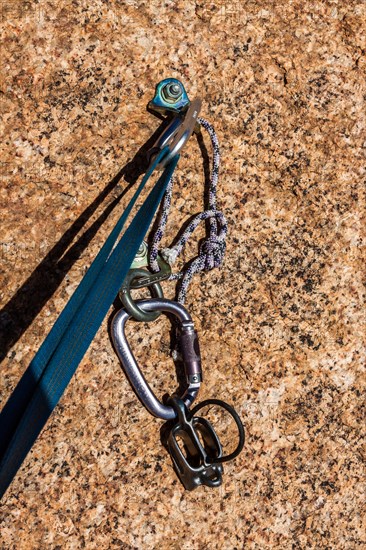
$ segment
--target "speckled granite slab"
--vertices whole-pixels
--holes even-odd
[[[199,331],[205,371],[202,397],[221,397],[236,405],[246,423],[247,439],[244,453],[225,467],[225,482],[219,490],[204,488],[185,493],[160,442],[160,422],[145,411],[130,388],[111,345],[105,321],[61,401],[2,501],[0,547],[6,549],[225,549],[362,548],[366,541],[362,522],[366,487],[363,466],[365,329],[362,249],[365,223],[365,37],[366,5],[364,1],[284,2],[253,1],[229,2],[81,0],[47,1],[2,0],[1,7],[1,297],[4,358],[1,367],[1,400],[3,405],[125,205],[139,171],[135,155],[160,123],[144,109],[158,81],[171,75],[183,81],[190,95],[203,97],[202,115],[214,123],[220,141],[223,159],[218,200],[229,221],[230,233],[224,267],[195,279],[187,303]],[[150,326],[130,324],[129,336],[143,369],[159,396],[175,388],[175,371],[169,352],[169,322],[163,318]],[[180,225],[202,206],[203,166],[197,141],[192,138],[180,161],[167,241],[172,239]],[[174,286],[164,285],[168,298],[174,296]],[[193,242],[185,258],[196,250]]]

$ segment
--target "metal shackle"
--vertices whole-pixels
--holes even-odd
[[[137,305],[137,301],[133,299],[131,293],[132,283],[142,277],[148,278],[151,274],[144,269],[138,268],[132,268],[127,274],[119,292],[119,297],[124,307],[135,320],[142,322],[149,322],[154,321],[159,317],[161,312],[158,311],[154,312],[148,312],[143,310]],[[153,297],[158,298],[163,298],[163,291],[159,281],[153,281],[149,282],[148,279],[146,286],[148,287]]]

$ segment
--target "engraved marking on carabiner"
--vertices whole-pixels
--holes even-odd
[[[140,276],[136,277],[131,280],[130,287],[132,289],[137,289],[149,286],[155,283],[159,283],[170,278],[171,272],[171,266],[166,262],[158,255],[157,262],[160,268],[160,272],[152,273],[146,271],[144,276]]]
[[[122,309],[114,316],[111,326],[111,334],[115,349],[128,378],[140,400],[150,413],[159,418],[170,421],[176,417],[176,412],[172,406],[164,405],[155,395],[140,369],[132,352],[125,335],[125,325],[130,316],[128,312]],[[176,316],[180,322],[179,327],[181,334],[190,333],[191,343],[188,351],[183,359],[187,383],[187,388],[181,398],[188,409],[196,397],[200,387],[202,376],[197,335],[194,329],[192,318],[184,307],[180,303],[165,299],[151,299],[149,300],[137,300],[137,305],[145,311],[162,311],[170,313]]]

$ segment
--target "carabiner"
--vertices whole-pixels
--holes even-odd
[[[136,302],[131,295],[131,289],[140,289],[146,287],[150,289],[152,297],[159,298],[164,297],[160,282],[169,278],[171,274],[171,267],[158,253],[157,260],[160,272],[152,273],[144,269],[148,267],[148,245],[144,240],[139,249],[123,282],[119,292],[119,297],[125,309],[135,320],[143,322],[150,322],[155,320],[160,316],[161,312],[157,311],[153,312],[144,311],[137,306]]]
[[[131,295],[132,284],[135,279],[139,279],[141,277],[148,279],[150,273],[143,269],[135,268],[129,270],[118,293],[120,299],[126,311],[136,320],[142,322],[149,322],[154,321],[159,317],[161,313],[160,311],[148,312],[141,309]],[[147,281],[146,287],[148,287],[152,296],[156,298],[162,298],[164,297],[162,288],[159,281]]]
[[[167,299],[149,299],[136,301],[139,307],[145,311],[163,311],[175,315],[179,321],[179,334],[180,344],[187,384],[187,388],[181,398],[188,409],[198,394],[202,378],[201,363],[198,339],[191,316],[181,304]],[[122,309],[114,316],[111,327],[111,336],[117,353],[128,378],[141,402],[151,414],[164,420],[171,420],[177,417],[173,406],[164,405],[155,395],[140,369],[132,352],[125,335],[125,325],[131,314]]]

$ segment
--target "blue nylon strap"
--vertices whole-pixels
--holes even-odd
[[[156,166],[167,152],[166,147],[159,154],[148,170],[127,207],[76,290],[62,312],[6,404],[0,416],[0,499],[6,490],[63,393],[76,369],[83,357],[116,296],[140,245],[150,225],[179,158],[178,155],[169,163],[114,249],[113,248],[130,212]]]
[[[14,431],[37,384],[51,356],[80,305],[84,300],[94,283],[105,263],[120,233],[131,210],[157,163],[157,158],[145,175],[130,202],[114,228],[81,282],[55,323],[53,327],[15,389],[0,415],[0,463]]]

